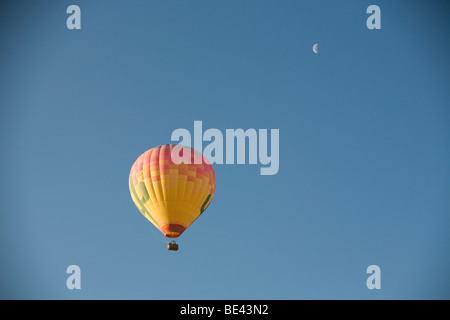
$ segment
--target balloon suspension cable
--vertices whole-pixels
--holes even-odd
[[[164,239],[161,238],[161,234],[157,234],[156,230],[155,230],[154,226],[151,226],[151,229],[153,233],[157,240],[158,240],[166,244],[168,244],[171,242],[169,241],[168,240],[164,238]]]

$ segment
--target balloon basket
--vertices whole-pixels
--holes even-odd
[[[178,251],[178,246],[179,248],[178,244],[175,243],[175,241],[171,241],[173,242],[168,243],[167,248],[168,250],[173,251]]]

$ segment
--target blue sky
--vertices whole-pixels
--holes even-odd
[[[337,1],[332,0],[308,1],[76,1],[1,1],[0,6],[0,140],[1,149],[0,218],[0,298],[29,299],[450,299],[449,179],[449,119],[450,83],[448,5],[443,1]],[[168,252],[160,234],[135,208],[128,190],[128,174],[135,159],[147,149],[170,142],[171,133],[179,127],[193,131],[194,120],[202,120],[204,129],[280,129],[280,170],[275,176],[260,176],[260,165],[214,165],[217,189],[209,209],[179,238],[180,251]],[[81,30],[66,29],[66,8],[73,3],[81,6]],[[366,29],[366,8],[373,3],[381,7],[381,30]],[[81,266],[81,290],[66,289],[66,268],[73,264]],[[382,290],[367,290],[367,266],[380,265]],[[319,54],[315,55],[310,48],[319,42]]]

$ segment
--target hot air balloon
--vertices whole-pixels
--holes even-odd
[[[206,158],[199,152],[191,148],[178,146],[174,152],[179,152],[186,161],[172,161],[172,152],[177,145],[172,144],[159,146],[146,151],[136,160],[131,169],[129,179],[129,187],[132,199],[139,211],[157,228],[168,238],[177,238],[204,212],[209,205],[215,192],[215,174],[212,166]],[[169,250],[178,250],[178,245],[173,241],[167,245]]]

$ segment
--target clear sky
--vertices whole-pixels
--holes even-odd
[[[450,192],[450,42],[449,5],[444,1],[323,0],[117,1],[0,1],[0,213],[0,298],[37,299],[417,299],[450,298]],[[280,162],[278,175],[260,176],[260,165],[214,165],[217,189],[208,210],[179,239],[180,251],[167,251],[158,230],[137,211],[128,191],[129,168],[140,154],[154,146],[169,143],[173,130],[183,127],[193,133],[194,120],[201,120],[205,129],[280,129]],[[81,266],[81,290],[66,289],[66,268],[73,264]],[[381,290],[366,289],[366,267],[377,264],[381,269]],[[81,7],[81,30],[66,29],[67,9],[72,3]],[[366,8],[373,3],[381,8],[381,30],[368,30]],[[319,43],[319,54],[312,53],[313,43]]]

